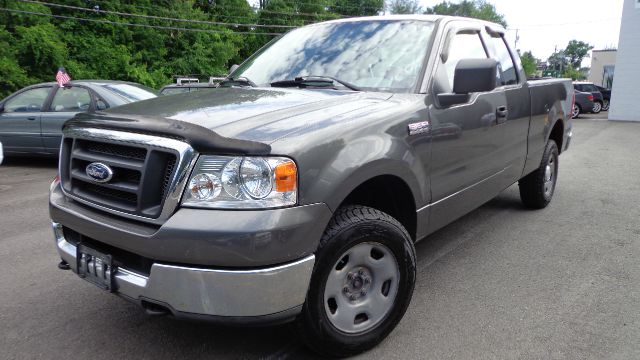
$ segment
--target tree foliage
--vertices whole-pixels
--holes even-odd
[[[237,0],[68,0],[53,3],[100,11],[88,11],[9,0],[0,0],[0,8],[38,13],[42,15],[0,11],[0,99],[22,87],[38,82],[53,81],[58,67],[64,66],[73,79],[112,79],[133,81],[157,88],[171,82],[174,75],[200,74],[204,77],[225,75],[232,64],[239,63],[278,34],[288,31],[290,27],[347,16],[377,15],[384,10],[384,0],[261,0],[257,1]],[[127,16],[113,12],[157,17]],[[46,15],[64,16],[73,18],[54,18]],[[165,18],[182,19],[187,21],[170,20]],[[253,24],[266,25],[257,27]]]
[[[580,79],[584,77],[584,72],[580,71],[582,61],[588,56],[588,52],[594,47],[585,42],[576,40],[571,40],[565,49],[556,51],[549,57],[547,61],[549,68],[553,70],[558,74],[564,77],[567,77],[575,79]]]
[[[414,14],[422,12],[422,9],[420,5],[418,0],[391,0],[388,6],[389,11],[393,14]]]
[[[489,3],[485,0],[464,0],[456,4],[455,2],[445,1],[427,9],[425,13],[430,14],[446,15],[468,17],[480,19],[500,24],[507,28],[507,24],[504,15],[498,13],[494,5]]]
[[[569,63],[572,67],[577,69],[581,67],[581,64],[584,58],[588,56],[588,52],[594,48],[594,47],[587,43],[582,41],[575,40],[571,40],[565,49],[564,53]]]
[[[521,62],[527,76],[529,77],[535,75],[537,71],[538,59],[534,57],[531,51],[525,51],[521,56]]]

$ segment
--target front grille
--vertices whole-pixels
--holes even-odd
[[[161,213],[164,201],[170,189],[175,176],[178,152],[155,146],[105,139],[74,137],[65,136],[62,143],[60,175],[65,192],[92,205],[146,218],[156,219]],[[87,173],[87,165],[95,163],[104,164],[112,170],[112,176],[109,181],[101,183]]]

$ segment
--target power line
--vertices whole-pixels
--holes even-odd
[[[298,26],[282,25],[249,24],[233,23],[217,22],[200,20],[196,20],[177,18],[163,17],[151,15],[135,14],[113,11],[97,9],[91,9],[68,5],[56,4],[33,0],[17,0],[21,2],[39,4],[50,7],[54,7],[100,13],[142,18],[160,20],[200,24],[245,27],[252,27],[259,28],[263,27],[274,28],[286,28],[288,29],[295,28]]]
[[[160,29],[167,30],[189,31],[211,33],[216,33],[230,35],[236,34],[255,35],[259,35],[278,36],[284,34],[282,33],[248,32],[232,31],[231,29],[221,30],[214,30],[191,28],[187,28],[168,26],[164,26],[141,24],[103,20],[84,18],[79,18],[75,17],[42,13],[4,8],[0,8],[1,11],[26,14],[64,19],[108,24],[117,25],[139,27]]]

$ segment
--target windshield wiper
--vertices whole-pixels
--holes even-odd
[[[320,87],[327,86],[334,87],[334,84],[337,83],[351,90],[356,91],[361,91],[361,89],[354,85],[347,82],[334,77],[328,76],[319,76],[312,75],[308,76],[297,77],[293,79],[276,81],[269,84],[273,87]]]
[[[232,85],[230,86],[237,85],[246,86],[257,87],[257,86],[253,81],[246,77],[228,77],[220,82],[219,81],[218,87],[222,87],[226,85]]]

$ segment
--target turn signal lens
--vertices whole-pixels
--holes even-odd
[[[297,169],[295,163],[292,161],[287,161],[276,166],[275,171],[275,183],[276,191],[281,192],[290,192],[296,190],[297,180]]]

